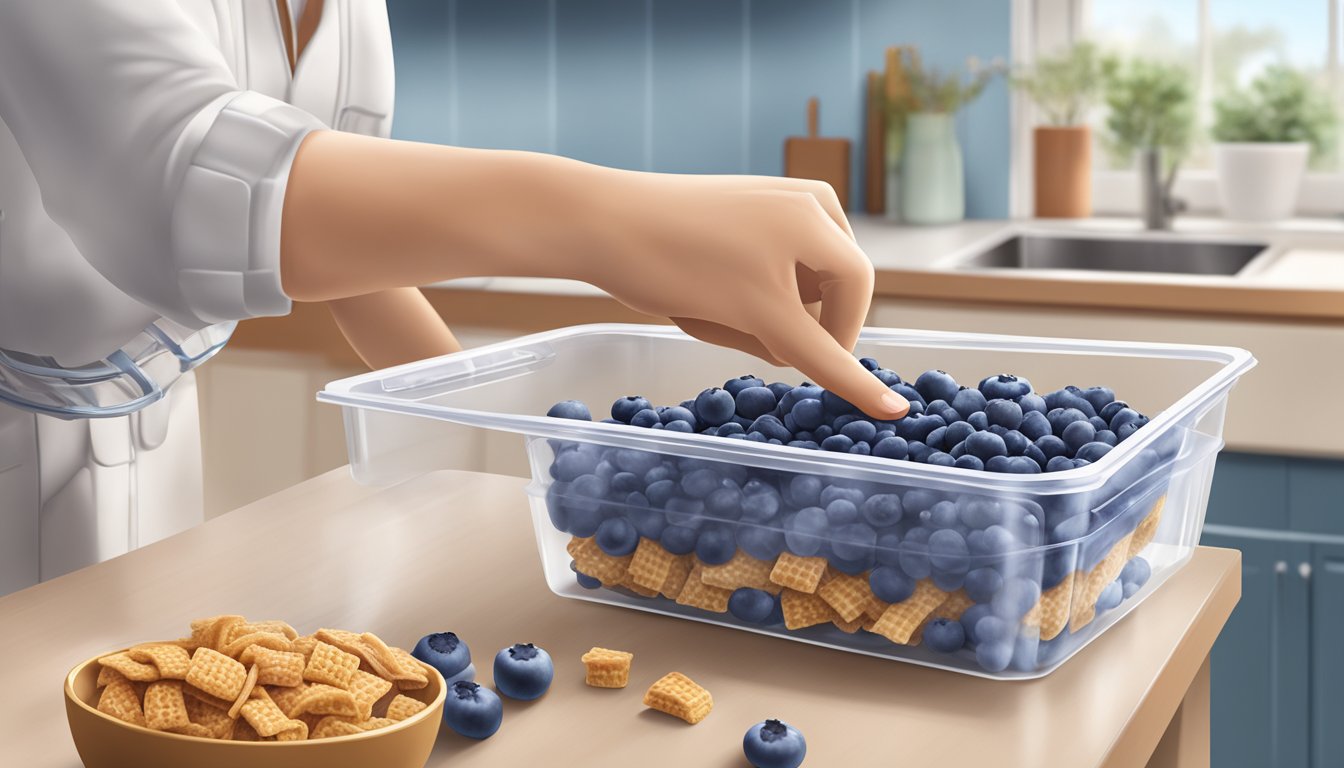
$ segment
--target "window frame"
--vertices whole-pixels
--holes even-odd
[[[1013,0],[1011,41],[1014,63],[1028,67],[1038,56],[1058,53],[1087,35],[1090,0]],[[1035,106],[1019,90],[1014,88],[1010,104],[1012,139],[1010,213],[1015,219],[1034,216],[1032,198],[1032,130],[1040,124]],[[1093,215],[1140,215],[1141,201],[1139,175],[1136,170],[1094,170],[1092,174]],[[1344,167],[1334,172],[1309,171],[1304,178],[1297,204],[1297,216],[1319,217],[1344,215]],[[1220,214],[1217,174],[1211,169],[1180,170],[1172,193],[1186,204],[1189,213]],[[1332,89],[1338,95],[1344,71],[1340,63],[1341,9],[1344,0],[1328,0],[1327,56],[1330,64]],[[1212,54],[1210,4],[1215,0],[1180,0],[1199,4],[1201,78],[1211,77],[1208,69]]]

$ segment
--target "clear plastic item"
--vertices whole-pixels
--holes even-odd
[[[1230,388],[1256,362],[1245,349],[1096,341],[866,328],[855,351],[908,376],[937,367],[969,385],[1000,371],[1025,376],[1041,394],[1068,385],[1104,385],[1152,420],[1099,460],[1078,469],[1034,475],[1002,474],[606,423],[549,418],[543,414],[558,400],[584,400],[599,420],[608,404],[631,393],[668,406],[743,373],[798,385],[801,375],[660,326],[590,325],[559,330],[333,382],[317,397],[343,407],[352,472],[361,483],[386,484],[452,465],[461,424],[493,431],[471,451],[505,455],[501,435],[523,434],[532,478],[527,490],[545,578],[558,595],[666,614],[851,651],[997,679],[1028,679],[1048,674],[1139,604],[1189,559],[1201,533]],[[803,535],[786,520],[824,505],[827,525]],[[599,524],[626,532],[610,555],[593,538]],[[628,524],[639,533],[633,553],[623,554]],[[727,605],[738,588],[744,591],[730,613]]]

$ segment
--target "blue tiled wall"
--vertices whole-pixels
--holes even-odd
[[[1010,3],[1005,0],[598,0],[389,0],[398,82],[394,135],[400,138],[482,147],[531,149],[558,153],[612,166],[663,171],[781,173],[783,138],[805,132],[805,100],[820,97],[823,135],[850,137],[855,143],[851,200],[860,208],[864,77],[867,70],[881,68],[884,47],[898,43],[918,44],[926,61],[940,67],[962,67],[967,56],[1010,58]],[[959,116],[959,130],[967,171],[967,210],[970,217],[990,218],[1007,216],[1009,179],[1009,103],[1006,85],[999,81]]]

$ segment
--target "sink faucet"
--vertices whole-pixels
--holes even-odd
[[[1140,171],[1144,226],[1150,230],[1170,230],[1174,215],[1185,210],[1185,202],[1171,195],[1177,169],[1175,165],[1164,179],[1162,171],[1162,156],[1160,148],[1148,148],[1140,151]]]

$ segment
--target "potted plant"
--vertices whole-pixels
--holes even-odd
[[[1108,108],[1106,141],[1109,151],[1122,163],[1138,157],[1143,195],[1143,212],[1145,224],[1149,229],[1166,229],[1177,206],[1170,194],[1180,162],[1189,151],[1194,130],[1194,101],[1188,73],[1177,65],[1143,59],[1133,59],[1117,66],[1107,79],[1105,100]]]
[[[1083,41],[1060,55],[1039,59],[1030,70],[1019,72],[1011,81],[1029,97],[1044,117],[1046,125],[1038,125],[1033,132],[1034,172],[1034,215],[1045,218],[1083,218],[1091,215],[1091,162],[1092,140],[1091,128],[1085,122],[1087,114],[1102,93],[1106,81],[1116,67],[1115,59],[1100,55],[1095,45]]]
[[[909,87],[908,102],[899,106],[905,117],[905,129],[902,149],[899,197],[903,220],[914,224],[945,224],[963,220],[965,209],[963,161],[955,130],[954,114],[962,107],[978,98],[993,78],[1005,70],[998,60],[986,67],[973,57],[968,60],[967,73],[954,72],[944,73],[914,61],[908,73]]]
[[[1309,158],[1321,158],[1332,149],[1335,136],[1336,116],[1329,98],[1302,73],[1281,65],[1267,68],[1247,89],[1232,92],[1214,102],[1215,118],[1212,130],[1215,167],[1218,175],[1220,197],[1226,217],[1260,222],[1291,217]]]

